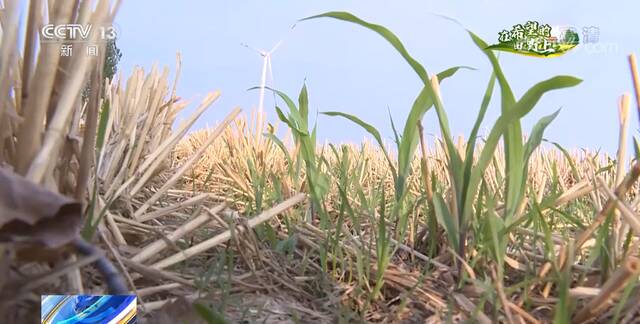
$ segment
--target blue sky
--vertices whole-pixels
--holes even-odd
[[[255,51],[242,47],[241,43],[268,50],[284,37],[285,41],[272,58],[275,87],[296,97],[305,79],[309,90],[312,111],[338,110],[353,114],[374,125],[390,142],[392,137],[387,108],[391,111],[397,125],[403,125],[412,103],[422,86],[418,76],[379,35],[355,25],[328,19],[302,22],[290,33],[290,26],[299,19],[328,11],[349,11],[366,20],[384,25],[399,37],[413,56],[432,74],[456,65],[473,66],[477,71],[462,71],[442,85],[443,102],[448,113],[453,135],[467,134],[472,126],[491,72],[487,59],[474,45],[461,27],[436,15],[445,15],[456,19],[490,43],[497,43],[498,32],[515,24],[535,20],[552,25],[596,26],[600,29],[599,43],[579,47],[563,56],[551,59],[542,59],[509,54],[501,54],[501,63],[517,97],[537,82],[559,74],[573,75],[584,80],[579,86],[548,94],[522,123],[527,131],[541,117],[562,108],[561,113],[548,129],[545,137],[571,148],[592,148],[615,152],[618,134],[617,101],[621,94],[632,91],[627,54],[640,51],[640,30],[634,26],[640,7],[639,1],[617,1],[616,5],[601,1],[487,1],[212,1],[196,0],[180,2],[170,1],[135,0],[124,2],[116,19],[120,32],[118,45],[124,53],[119,68],[126,76],[136,64],[149,69],[153,63],[175,67],[175,52],[182,52],[183,68],[178,87],[178,95],[197,103],[208,91],[221,89],[222,96],[197,124],[198,128],[213,125],[234,107],[239,106],[248,111],[258,106],[258,91],[245,91],[260,82],[262,59]],[[320,115],[318,119],[318,139],[339,142],[360,142],[367,134],[346,120]],[[435,111],[430,111],[423,121],[428,133],[438,133]],[[490,127],[499,111],[496,91],[484,127]],[[275,120],[273,97],[268,95],[264,104],[270,122]],[[638,131],[637,114],[632,104],[631,135]]]

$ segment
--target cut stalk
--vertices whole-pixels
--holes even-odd
[[[634,257],[629,257],[602,287],[598,295],[595,297],[579,311],[577,312],[572,321],[574,323],[583,323],[591,319],[600,313],[608,304],[610,300],[614,298],[616,293],[620,290],[632,279],[640,274],[640,260]]]
[[[224,203],[213,208],[210,212],[208,211],[196,217],[180,226],[173,232],[167,235],[166,238],[162,238],[157,240],[143,248],[140,252],[131,258],[132,261],[137,262],[142,262],[156,255],[169,246],[169,242],[174,242],[183,237],[212,219],[210,213],[214,214],[222,211],[226,206]]]
[[[626,155],[627,141],[628,119],[630,104],[630,95],[626,93],[620,98],[618,106],[619,118],[619,136],[617,156],[617,160],[615,181],[615,185],[619,185],[623,179],[623,174],[625,174]],[[621,255],[622,246],[628,230],[628,225],[620,220],[620,216],[618,211],[615,211],[612,226],[612,237],[611,246],[614,258],[614,259]],[[616,264],[612,261],[612,265]]]
[[[191,247],[153,264],[151,268],[162,269],[185,260],[199,254],[231,239],[231,230],[226,230],[226,231],[212,238]],[[266,211],[248,220],[248,227],[252,229],[258,225],[263,223],[275,216],[285,211],[306,199],[306,194],[300,193],[292,197]]]
[[[175,171],[169,180],[150,198],[134,213],[134,218],[138,218],[150,207],[165,194],[167,190],[177,183],[177,182],[185,173],[191,167],[197,162],[207,149],[230,123],[234,119],[235,119],[240,112],[240,108],[237,108],[232,111],[212,133],[209,138],[180,168]]]

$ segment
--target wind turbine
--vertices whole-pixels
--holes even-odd
[[[272,67],[271,60],[272,54],[284,43],[284,38],[279,41],[268,51],[263,50],[252,47],[247,44],[243,43],[241,45],[257,52],[263,57],[263,61],[262,68],[259,95],[258,112],[256,129],[258,129],[257,136],[258,142],[262,137],[262,132],[264,113],[264,97],[266,85],[267,77],[267,71],[269,74],[271,86],[273,88],[274,83]],[[291,27],[290,32],[294,29],[296,25],[295,24]],[[274,101],[275,99],[275,93],[274,95]]]

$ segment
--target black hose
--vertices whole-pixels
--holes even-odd
[[[76,250],[80,253],[86,256],[100,255],[100,257],[96,260],[95,265],[106,281],[109,295],[128,295],[129,291],[120,274],[114,266],[106,257],[102,252],[102,251],[93,245],[78,237],[79,238],[74,239],[73,244]]]

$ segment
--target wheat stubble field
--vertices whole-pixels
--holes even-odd
[[[464,77],[459,66],[437,73],[425,70],[391,31],[345,12],[332,12],[311,18],[377,33],[404,58],[424,83],[405,121],[394,120],[394,143],[383,142],[385,136],[361,118],[336,111],[323,114],[349,120],[372,135],[365,143],[317,144],[315,133],[322,126],[310,118],[307,86],[294,95],[273,90],[279,98],[278,123],[272,127],[259,112],[215,106],[220,93],[214,90],[200,101],[191,115],[177,116],[189,104],[176,93],[177,78],[169,79],[169,68],[138,69],[128,76],[104,81],[101,60],[85,56],[60,58],[58,45],[37,46],[38,28],[44,21],[111,22],[119,6],[100,0],[94,8],[84,2],[30,1],[23,48],[18,46],[18,1],[5,1],[2,16],[2,42],[0,46],[0,159],[2,180],[0,194],[0,314],[13,323],[29,322],[39,314],[40,293],[113,293],[115,279],[138,296],[139,320],[151,323],[421,323],[478,322],[482,323],[609,322],[633,323],[640,316],[639,259],[640,225],[638,186],[640,148],[634,131],[640,108],[638,70],[634,55],[629,56],[630,95],[622,95],[617,104],[620,123],[619,149],[615,157],[589,150],[569,150],[553,144],[540,146],[557,113],[540,119],[529,134],[522,133],[520,121],[547,92],[580,85],[580,78],[561,75],[532,84],[526,93],[513,93],[494,53],[481,38],[469,31],[469,42],[474,42],[494,68],[476,108],[477,121],[464,138],[451,136],[445,102],[440,93],[449,78]],[[213,128],[187,132],[206,109],[229,110],[227,117]],[[104,252],[86,255],[73,249],[74,238],[81,237]],[[421,124],[438,123],[441,132],[436,140],[426,141]],[[497,120],[484,120],[490,101],[500,101],[501,112]],[[93,90],[86,101],[80,96],[87,81]],[[477,136],[482,124],[491,129],[486,136]],[[180,56],[174,73],[180,76]],[[104,270],[107,262],[117,274]],[[628,153],[629,142],[638,149]]]

